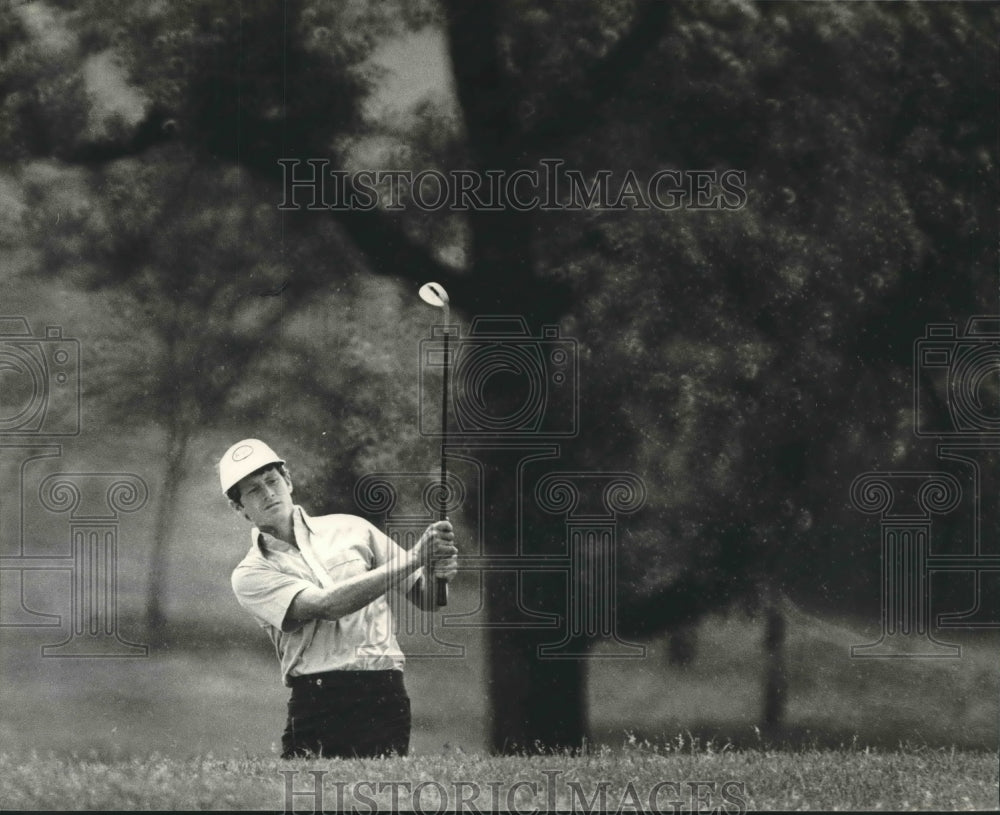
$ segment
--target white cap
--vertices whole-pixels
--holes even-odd
[[[218,467],[221,486],[224,494],[244,477],[269,464],[282,464],[286,463],[268,445],[257,439],[245,439],[231,446],[221,458]]]

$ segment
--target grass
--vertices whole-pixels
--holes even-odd
[[[381,761],[280,761],[276,754],[286,698],[273,657],[252,630],[247,638],[189,626],[145,659],[111,660],[41,659],[36,648],[53,637],[45,632],[0,631],[3,680],[0,693],[0,809],[284,809],[287,782],[296,793],[313,790],[313,771],[321,773],[324,808],[364,812],[390,808],[394,788],[401,808],[408,808],[420,783],[419,806],[437,810],[440,783],[452,809],[478,789],[477,808],[520,808],[600,808],[600,782],[607,782],[604,805],[612,811],[637,800],[643,810],[658,783],[660,808],[699,808],[698,796],[723,812],[750,809],[998,809],[997,700],[996,644],[968,637],[961,661],[851,661],[844,646],[865,635],[792,610],[789,616],[788,671],[791,694],[787,729],[768,738],[753,727],[759,710],[760,624],[741,617],[708,619],[699,632],[698,656],[687,669],[667,664],[664,639],[649,641],[647,659],[625,662],[594,660],[588,672],[588,701],[592,746],[585,756],[492,757],[485,755],[486,714],[482,680],[482,638],[477,631],[448,632],[468,646],[466,660],[411,660],[406,681],[413,701],[414,727],[410,758]],[[309,795],[295,797],[296,808],[313,812],[315,800]]]
[[[699,629],[697,657],[686,669],[668,663],[666,637],[647,641],[644,660],[593,660],[587,670],[587,710],[593,747],[589,755],[512,758],[486,757],[485,640],[480,630],[448,628],[437,633],[467,647],[464,659],[410,659],[406,673],[415,718],[410,758],[376,762],[282,763],[276,756],[287,696],[266,638],[237,606],[229,591],[229,573],[246,548],[245,530],[219,508],[207,452],[181,498],[197,524],[178,531],[171,546],[165,607],[174,632],[145,659],[103,660],[42,659],[39,648],[63,639],[65,630],[0,628],[0,809],[284,809],[284,770],[296,769],[295,791],[312,788],[307,768],[324,772],[325,807],[335,809],[338,782],[346,782],[344,807],[391,806],[391,788],[377,792],[379,782],[442,782],[451,795],[458,780],[480,784],[479,809],[490,809],[491,781],[520,808],[550,805],[543,786],[534,805],[515,781],[546,783],[545,771],[558,772],[557,806],[571,807],[576,783],[589,802],[599,781],[608,781],[606,806],[616,810],[632,783],[644,809],[654,784],[676,781],[683,806],[692,807],[690,782],[716,782],[711,806],[722,806],[721,783],[740,782],[750,809],[996,809],[1000,700],[1000,632],[956,632],[943,638],[964,644],[959,660],[851,660],[849,646],[874,640],[874,630],[789,609],[787,654],[788,706],[785,729],[765,739],[754,728],[761,711],[761,622],[739,616],[708,618]],[[146,642],[135,621],[147,589],[151,505],[122,521],[120,554],[122,633],[130,640]],[[146,444],[111,440],[104,464],[72,450],[51,464],[61,470],[113,468],[142,472],[155,487]],[[64,572],[43,575],[56,586],[31,582],[26,602],[35,610],[66,615],[69,584]],[[31,517],[36,554],[64,554],[65,518]],[[450,612],[473,612],[480,599],[461,579],[454,588]],[[352,799],[355,781],[374,782],[375,793],[362,786]],[[300,808],[310,808],[309,797],[295,799]],[[659,804],[670,809],[666,787]],[[433,796],[418,802],[435,809]],[[403,640],[410,654],[420,645]]]
[[[1000,743],[1000,639],[995,632],[948,632],[948,639],[962,643],[962,658],[945,660],[862,660],[850,658],[850,646],[875,639],[875,631],[858,630],[787,607],[786,678],[788,682],[788,706],[779,741],[789,747],[838,747],[858,740],[862,747],[894,748],[902,741],[914,744],[995,751]],[[624,729],[656,743],[681,730],[743,746],[759,746],[754,729],[762,710],[763,632],[760,624],[737,615],[710,618],[699,628],[697,657],[686,670],[667,664],[665,638],[647,642],[647,658],[630,662],[595,660],[589,669],[588,686],[591,733],[596,739],[612,743]]]
[[[33,751],[60,756],[96,750],[101,758],[117,759],[156,750],[171,758],[261,756],[275,755],[283,723],[287,691],[281,686],[275,659],[260,631],[186,627],[144,659],[83,660],[40,658],[38,647],[57,638],[52,631],[0,630],[0,748],[22,756]],[[802,749],[857,745],[891,749],[904,742],[916,745],[988,751],[997,750],[1000,688],[996,642],[969,637],[960,660],[850,660],[849,644],[866,636],[803,614],[790,614],[788,652],[789,703],[784,731],[771,735],[774,745]],[[652,744],[669,744],[678,732],[691,732],[701,740],[758,748],[762,745],[754,730],[761,708],[760,625],[737,616],[708,619],[700,629],[697,658],[685,670],[667,663],[665,638],[648,641],[645,660],[593,660],[587,670],[587,705],[590,734],[596,744],[620,745],[628,732]],[[448,748],[483,754],[488,746],[482,635],[474,629],[443,632],[466,646],[466,658],[442,660],[410,659],[405,676],[413,704],[414,730],[411,749],[416,754],[437,754]]]
[[[86,757],[16,757],[0,753],[0,799],[5,809],[171,810],[254,809],[312,811],[320,809],[365,812],[394,808],[451,809],[552,809],[572,810],[636,808],[648,812],[651,803],[668,810],[676,800],[682,808],[698,810],[699,802],[723,811],[905,809],[949,810],[996,809],[999,802],[996,754],[924,748],[909,752],[858,750],[780,752],[706,747],[699,750],[688,748],[644,748],[639,742],[582,756],[487,757],[451,751],[442,755],[355,761],[201,757],[183,760],[159,755],[110,762]]]

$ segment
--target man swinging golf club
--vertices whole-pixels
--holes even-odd
[[[281,756],[373,757],[408,753],[411,722],[409,700],[403,681],[404,658],[394,634],[386,592],[396,589],[424,610],[435,608],[432,578],[450,581],[458,569],[452,524],[445,519],[430,525],[414,547],[406,551],[371,524],[355,515],[339,514],[311,517],[292,501],[293,483],[283,460],[262,440],[247,439],[230,446],[219,462],[220,483],[233,509],[252,524],[250,550],[232,574],[232,587],[240,604],[265,628],[276,649],[284,684],[292,688]]]

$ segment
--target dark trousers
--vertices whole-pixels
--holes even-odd
[[[407,754],[411,727],[410,701],[405,689],[402,671],[387,670],[383,671],[334,671],[302,677],[293,677],[286,728],[282,737],[283,757],[319,756],[349,758]]]

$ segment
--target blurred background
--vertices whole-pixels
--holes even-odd
[[[298,499],[312,512],[356,512],[384,526],[393,519],[358,497],[363,478],[388,473],[401,484],[398,515],[421,520],[423,487],[438,477],[440,377],[422,355],[439,315],[416,298],[421,282],[443,283],[463,338],[482,315],[519,316],[531,350],[562,343],[576,366],[569,390],[545,392],[542,423],[493,446],[474,426],[450,464],[468,491],[454,518],[469,555],[566,558],[574,520],[538,505],[539,485],[553,471],[591,478],[631,473],[644,499],[603,519],[613,530],[612,632],[574,623],[569,600],[599,601],[567,570],[462,572],[447,613],[403,632],[418,752],[502,750],[686,737],[745,743],[911,743],[996,749],[1000,716],[1000,568],[917,570],[923,629],[900,642],[946,659],[852,659],[850,647],[879,641],[887,608],[880,518],[904,515],[927,532],[934,556],[1000,556],[997,424],[1000,419],[997,247],[997,8],[994,4],[713,2],[337,2],[53,0],[7,4],[0,12],[0,276],[3,334],[0,338],[1,738],[9,751],[269,755],[280,738],[286,696],[266,637],[234,602],[228,576],[248,548],[247,529],[220,496],[214,464],[234,440],[263,437],[289,461]],[[381,183],[373,206],[308,206],[310,189],[288,183],[309,176],[312,158],[357,194],[362,171],[510,173],[557,160],[590,184],[609,177],[610,203],[548,209],[419,207],[405,184],[396,203]],[[662,171],[740,173],[736,205],[699,207],[690,189],[678,207],[642,206],[646,180]],[[962,499],[932,513],[906,475],[893,482],[895,505],[863,514],[850,494],[856,476],[943,472]],[[497,365],[474,394],[486,416],[502,420],[532,395],[524,372]],[[73,627],[89,595],[116,643],[102,659],[43,646],[103,639]],[[108,506],[103,476],[121,473],[133,492]],[[914,357],[930,323],[952,327],[930,338],[944,357]],[[76,541],[92,533],[115,542],[115,562]],[[936,444],[950,438],[975,452],[942,458]],[[567,637],[562,659],[542,658],[539,649]],[[962,354],[979,366],[956,386]]]

